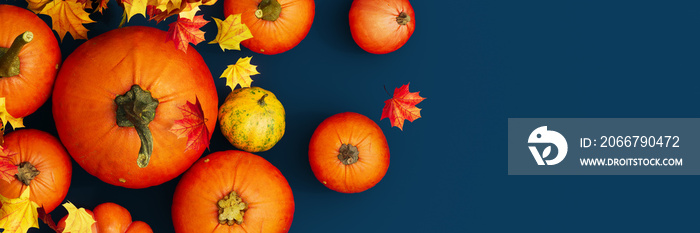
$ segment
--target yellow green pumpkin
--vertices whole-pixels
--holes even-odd
[[[258,87],[236,89],[228,95],[225,101],[219,110],[218,118],[221,130],[223,134],[231,144],[240,149],[249,152],[255,152],[266,151],[272,148],[282,137],[285,131],[285,111],[282,105],[273,93]]]

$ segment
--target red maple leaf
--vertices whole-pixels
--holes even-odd
[[[201,105],[197,97],[195,105],[188,101],[185,105],[178,107],[182,110],[183,119],[180,120],[176,120],[174,126],[169,130],[178,136],[178,138],[187,137],[187,145],[184,151],[193,150],[197,151],[204,147],[208,148],[210,140],[209,133],[206,123],[208,119],[205,118]]]
[[[19,167],[14,164],[13,165],[12,159],[15,155],[16,154],[4,148],[0,147],[0,179],[4,180],[8,182],[11,182],[14,177],[18,172],[18,168]]]
[[[385,101],[385,105],[383,109],[382,115],[380,120],[386,118],[390,119],[392,127],[395,126],[402,130],[404,122],[404,120],[408,120],[412,122],[421,117],[420,112],[421,109],[414,106],[426,98],[419,96],[419,92],[409,92],[409,83],[397,89],[396,87],[392,98]]]
[[[59,230],[56,224],[53,220],[51,216],[52,215],[47,214],[43,206],[37,209],[38,214],[38,218],[40,219],[46,224],[53,230],[57,232],[64,232],[63,231],[63,229],[60,229],[60,231]]]
[[[178,20],[170,24],[166,39],[166,41],[173,41],[176,47],[186,53],[187,52],[188,44],[191,43],[195,45],[205,40],[204,35],[204,31],[199,30],[210,21],[208,21],[203,18],[203,15],[197,15],[191,20],[183,17],[179,17]]]

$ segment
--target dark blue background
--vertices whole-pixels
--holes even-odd
[[[251,56],[261,75],[253,76],[253,85],[273,91],[287,109],[287,133],[272,150],[259,154],[279,168],[289,181],[295,195],[296,209],[291,232],[493,232],[497,231],[584,232],[594,231],[657,232],[690,231],[697,228],[698,191],[695,176],[507,176],[507,117],[698,117],[700,110],[696,106],[700,56],[700,4],[696,1],[462,1],[411,1],[416,13],[417,29],[406,45],[391,54],[375,55],[364,52],[352,41],[347,16],[352,0],[318,0],[312,28],[305,40],[289,52],[271,56],[255,54],[248,50],[222,52],[218,46],[202,43],[195,47],[205,59],[215,79],[221,103],[230,90],[219,76],[224,69],[241,57]],[[384,131],[390,146],[392,158],[388,173],[377,186],[360,194],[341,194],[327,189],[314,178],[307,160],[308,142],[316,126],[326,117],[345,111],[359,112],[376,121]],[[146,221],[158,232],[173,232],[169,206],[178,178],[157,187],[133,190],[110,186],[89,175],[76,164],[71,188],[66,198],[79,206],[91,208],[102,202],[115,202],[129,209],[134,219]],[[424,117],[405,125],[403,131],[391,127],[388,120],[379,121],[387,92],[408,82],[427,99],[419,104]],[[104,15],[92,15],[98,22],[87,26],[92,37],[117,27],[122,11],[113,0]],[[24,119],[28,128],[36,128],[56,134],[48,102],[36,113]],[[223,0],[212,6],[202,8],[206,19],[223,18]],[[210,151],[234,149],[216,129]],[[136,15],[128,25],[151,25],[165,30],[173,18],[158,24]],[[65,57],[84,41],[73,41],[68,35],[61,45]],[[216,26],[212,22],[205,27],[207,42],[215,37]],[[52,213],[56,220],[66,213],[60,208]],[[22,0],[0,2],[26,6]],[[42,224],[43,230],[29,232],[51,232]]]

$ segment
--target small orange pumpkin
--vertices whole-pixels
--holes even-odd
[[[326,119],[316,128],[309,145],[309,159],[311,167],[317,179],[327,187],[333,190],[344,193],[355,193],[364,191],[376,185],[384,176],[388,170],[390,157],[388,144],[382,130],[375,122],[363,115],[357,113],[347,112],[334,115]]]
[[[9,154],[14,154],[12,161],[14,164],[19,166],[19,173],[12,181],[8,183],[0,179],[0,195],[10,198],[17,198],[28,187],[30,187],[30,199],[39,205],[44,207],[46,213],[53,211],[63,200],[66,196],[71,183],[72,167],[70,157],[58,139],[48,133],[33,129],[22,129],[12,132],[4,136],[4,147]]]
[[[294,202],[292,191],[286,180],[279,170],[266,160],[261,157],[247,152],[230,150],[212,153],[196,162],[182,177],[175,191],[172,207],[172,217],[176,233],[198,233],[202,232],[225,233],[263,232],[268,233],[281,233],[288,232],[293,220]]]
[[[61,52],[57,41],[52,30],[35,14],[25,9],[10,5],[0,5],[0,96],[5,98],[7,111],[12,116],[17,118],[24,117],[34,112],[47,101],[50,95],[61,60]]]
[[[153,233],[153,231],[149,225],[142,221],[133,221],[130,213],[126,208],[114,203],[107,202],[99,205],[94,208],[94,212],[86,209],[86,212],[92,216],[96,222],[92,224],[91,228],[92,232],[97,233]],[[57,229],[62,232],[66,226],[66,220],[68,216],[66,215],[57,223]]]

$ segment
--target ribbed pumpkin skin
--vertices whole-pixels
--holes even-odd
[[[415,14],[408,0],[354,0],[349,14],[349,18],[351,33],[356,43],[363,49],[368,52],[375,54],[384,54],[392,52],[400,48],[409,40],[415,29]],[[403,11],[410,17],[410,21],[404,25],[397,24],[397,16]]]
[[[19,54],[20,64],[20,75],[0,78],[0,97],[5,97],[7,111],[14,117],[24,117],[34,112],[49,99],[61,58],[61,52],[56,38],[49,26],[35,14],[28,10],[10,5],[0,5],[0,47],[9,48],[16,37],[26,31],[31,31],[34,35],[33,40],[24,46]]]
[[[326,119],[316,128],[309,145],[309,159],[312,170],[317,179],[327,187],[333,190],[344,193],[355,193],[364,191],[376,185],[384,176],[388,170],[390,159],[389,147],[381,128],[373,121],[365,116],[357,113],[347,112],[334,115]],[[357,163],[345,165],[338,158],[340,147],[344,144],[356,146],[359,152]]]
[[[224,0],[224,13],[226,16],[234,14],[241,14],[241,22],[249,28],[253,36],[253,38],[242,41],[242,45],[254,52],[269,55],[278,54],[290,50],[301,42],[307,35],[312,25],[315,13],[315,4],[313,0],[278,0],[282,8],[279,18],[274,21],[268,21],[256,17],[255,13],[261,0]]]
[[[273,93],[258,87],[244,88],[237,89],[228,95],[224,103],[220,108],[218,117],[221,130],[223,134],[229,141],[233,145],[242,150],[250,152],[255,152],[266,151],[272,148],[282,137],[285,131],[285,111],[282,105]],[[265,94],[269,95],[264,98],[265,105],[261,106],[258,102]]]
[[[117,204],[107,202],[109,203],[103,203],[95,207],[93,211],[86,209],[86,212],[92,216],[97,221],[91,227],[93,233],[153,233],[153,231],[149,225],[142,221],[133,221],[130,212],[125,208]],[[66,220],[68,216],[66,214],[57,224],[57,228],[62,231],[66,226]]]
[[[172,216],[175,233],[251,233],[255,232],[270,233],[283,233],[288,232],[292,224],[295,206],[292,190],[284,176],[277,168],[262,157],[242,151],[229,150],[212,153],[198,160],[182,177],[177,186],[173,197]],[[235,224],[231,226],[220,224],[218,220],[218,209],[217,202],[234,190],[249,207],[244,214],[241,225]]]
[[[180,137],[171,131],[176,121],[183,119],[182,106],[199,100],[210,136],[215,129],[218,100],[215,85],[210,72],[201,56],[191,47],[185,53],[166,41],[166,32],[155,28],[139,26],[132,26],[110,31],[89,40],[76,49],[65,61],[56,80],[53,96],[53,114],[59,136],[69,153],[83,169],[107,183],[128,188],[143,188],[161,184],[181,174],[202,155],[205,147],[195,150],[186,150],[188,137]],[[153,137],[153,153],[147,166],[142,169],[136,164],[141,143],[134,127],[120,127],[116,121],[116,96],[125,94],[134,85],[138,85],[159,101],[153,121],[148,125]]]
[[[63,200],[67,194],[70,185],[72,173],[72,166],[70,158],[68,154],[58,139],[48,133],[33,129],[21,129],[7,134],[4,139],[4,147],[15,155],[12,160],[13,164],[18,165],[23,162],[30,162],[40,173],[30,183],[30,199],[43,207],[48,214],[55,209]],[[17,198],[28,187],[18,180],[14,179],[9,183],[0,179],[0,194],[8,198]]]

